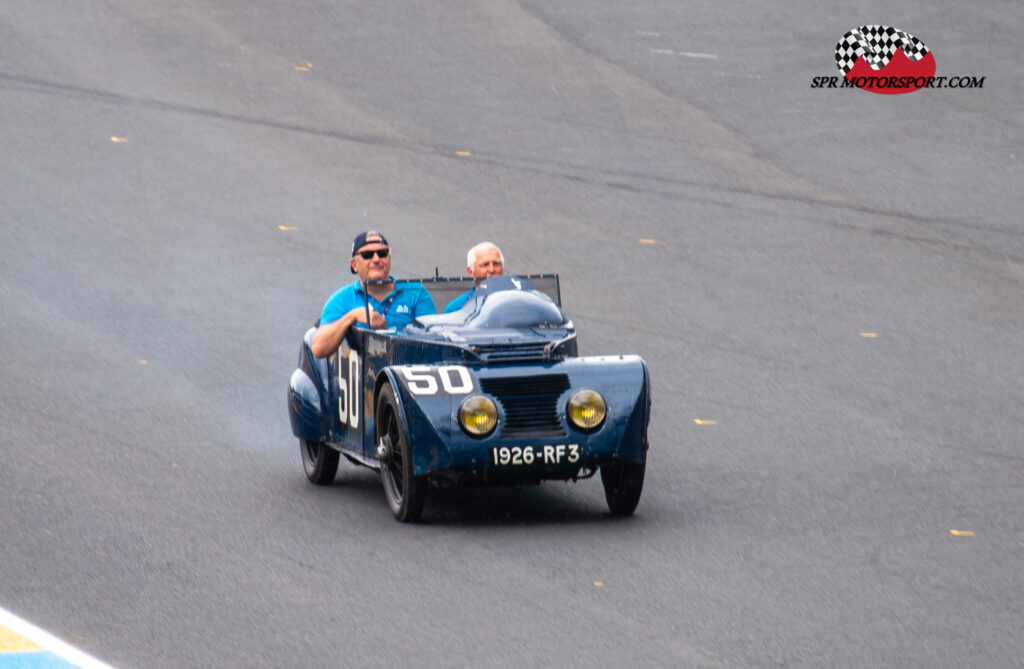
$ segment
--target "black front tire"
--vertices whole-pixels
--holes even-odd
[[[304,468],[307,478],[313,483],[319,485],[329,485],[334,481],[338,467],[340,453],[323,442],[317,441],[308,441],[299,439],[300,449]]]
[[[386,498],[390,508],[396,519],[401,522],[416,522],[421,516],[427,488],[425,478],[415,476],[411,445],[402,428],[397,400],[390,384],[384,384],[378,398],[375,420],[377,445],[385,442],[387,450],[390,454],[386,461],[381,463],[381,476]]]
[[[609,510],[613,516],[628,516],[634,512],[638,504],[642,492],[645,473],[645,462],[637,463],[626,461],[618,461],[600,466],[601,477]]]

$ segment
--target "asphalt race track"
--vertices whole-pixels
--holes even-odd
[[[3,0],[0,11],[0,605],[114,667],[1014,667],[1024,659],[1024,76],[1019,56],[1024,6],[1016,2],[861,4],[543,0],[467,2]],[[285,391],[303,334],[332,290],[349,281],[348,246],[355,233],[372,227],[389,236],[397,275],[461,274],[468,245],[487,238],[503,247],[508,271],[561,273],[563,300],[586,354],[639,353],[650,363],[654,390],[647,483],[635,517],[610,519],[598,480],[520,489],[449,491],[430,501],[419,526],[394,522],[375,474],[345,464],[331,488],[307,484],[286,414]],[[898,26],[930,46],[940,74],[985,77],[983,88],[923,90],[902,96],[810,87],[815,76],[835,76],[834,44],[865,22]]]

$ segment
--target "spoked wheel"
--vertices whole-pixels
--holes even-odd
[[[338,467],[340,453],[323,442],[317,441],[308,441],[299,439],[300,447],[304,469],[308,479],[313,483],[319,485],[328,485],[332,483],[335,477]]]
[[[612,515],[619,516],[627,516],[633,513],[637,506],[642,492],[645,470],[645,463],[637,463],[626,461],[618,461],[600,466],[601,477],[608,506]]]
[[[427,487],[423,478],[415,476],[410,442],[402,430],[397,401],[390,384],[383,386],[378,399],[375,423],[379,457],[381,461],[381,477],[388,504],[397,520],[404,522],[415,522],[421,516]]]

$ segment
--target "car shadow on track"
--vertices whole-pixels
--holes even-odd
[[[431,488],[422,517],[417,525],[438,526],[532,525],[630,522],[630,518],[623,519],[611,516],[605,504],[600,481],[594,480],[574,483],[555,481],[529,486]],[[379,506],[382,512],[389,514],[379,474],[363,468],[342,463],[335,481],[331,485],[315,487],[350,504],[356,503],[367,508]]]
[[[617,521],[609,514],[602,496],[585,493],[579,486],[557,482],[531,486],[470,488],[453,488],[433,490],[427,501],[421,523],[428,525],[454,525],[463,526],[571,524]]]

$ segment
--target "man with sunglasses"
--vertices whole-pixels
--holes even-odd
[[[337,350],[352,324],[367,325],[367,303],[369,307],[369,327],[376,329],[391,328],[402,329],[418,316],[437,313],[432,300],[426,289],[418,283],[397,283],[390,274],[391,258],[387,240],[377,231],[367,231],[356,236],[353,242],[350,263],[351,272],[358,275],[358,280],[336,291],[324,305],[318,330],[314,335],[311,348],[316,357],[323,358],[331,355]]]
[[[477,286],[480,282],[489,277],[503,274],[504,264],[503,255],[499,248],[491,242],[485,241],[474,246],[467,252],[467,273],[475,279],[473,286],[469,291],[451,301],[444,309],[444,313],[450,313],[461,309],[472,297]]]

